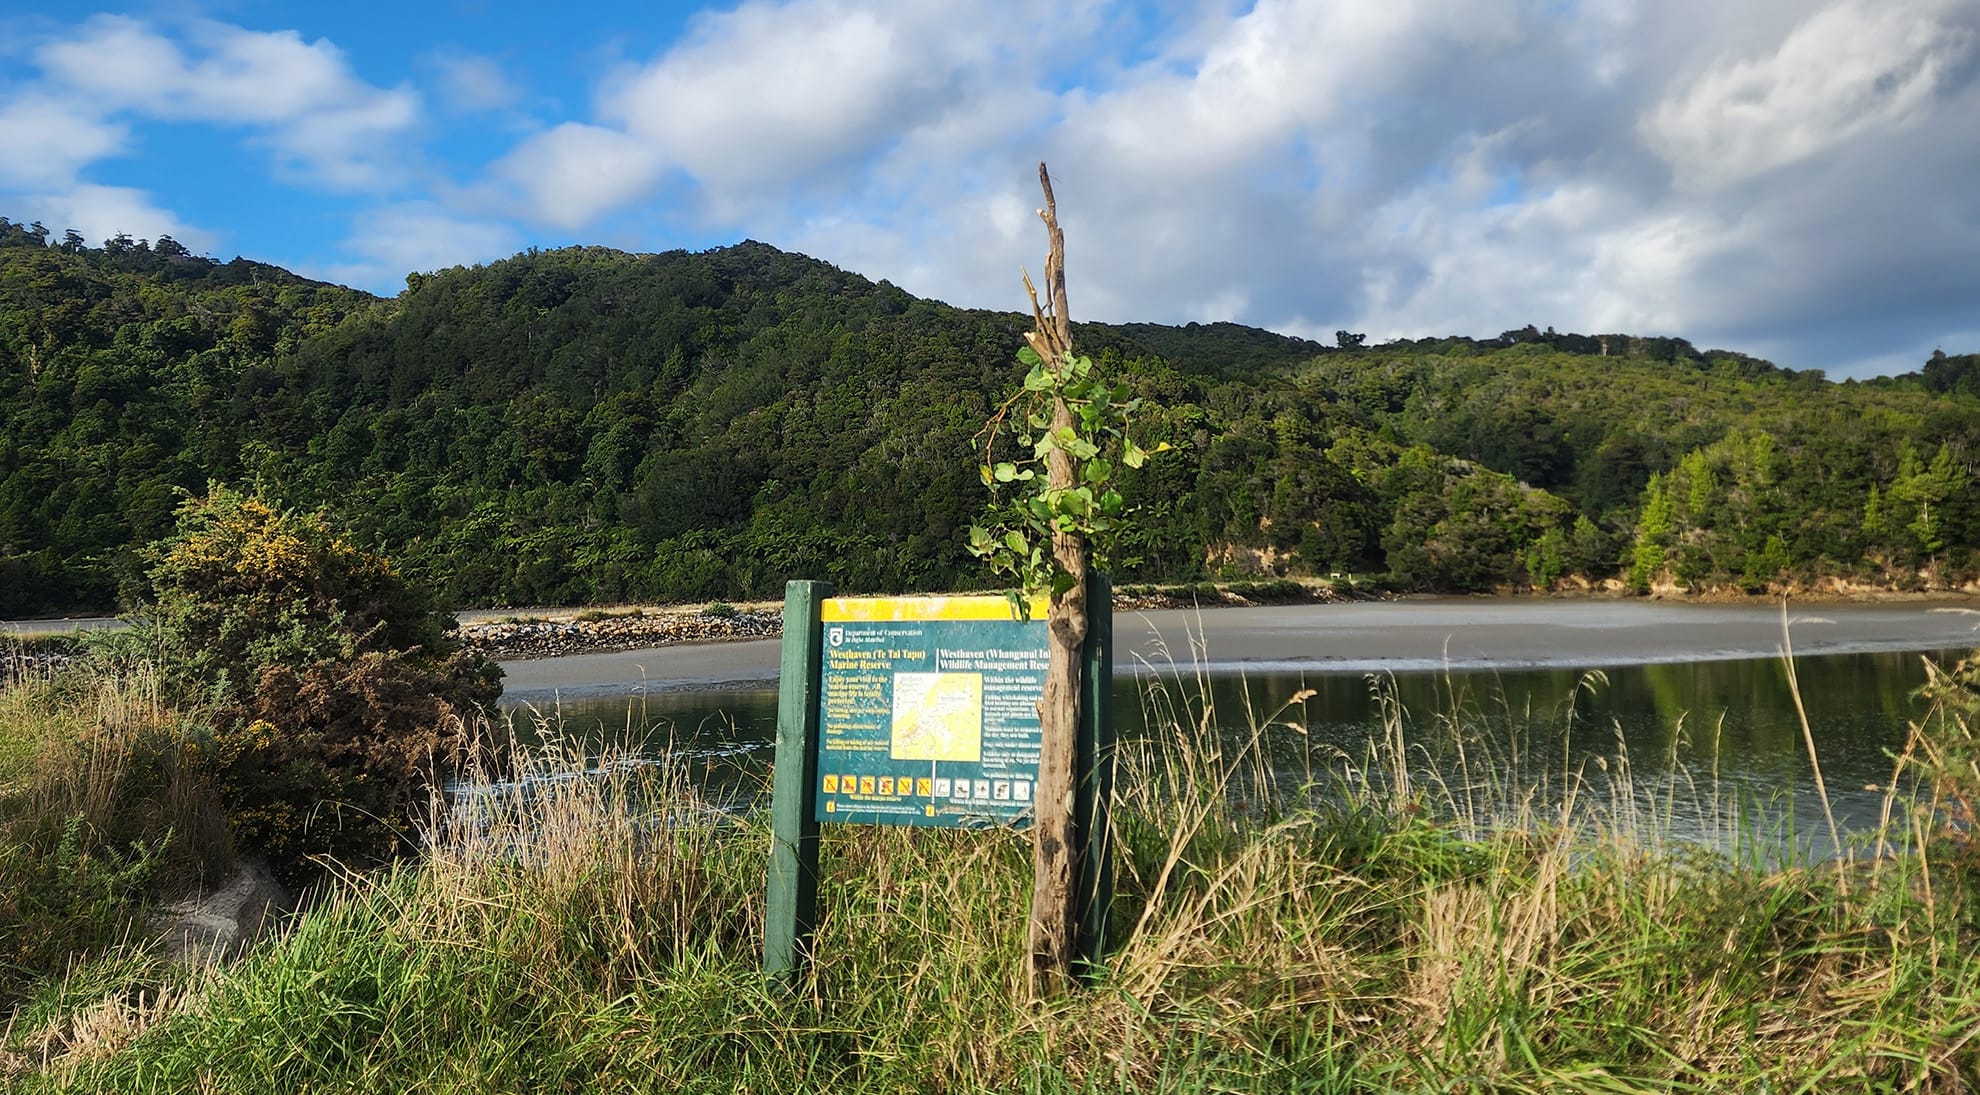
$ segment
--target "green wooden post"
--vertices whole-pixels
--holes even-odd
[[[820,603],[833,592],[828,582],[789,581],[785,595],[772,808],[773,841],[768,872],[764,967],[767,978],[793,987],[801,977],[816,920],[819,859],[819,825],[815,818],[821,650]]]
[[[1074,947],[1075,968],[1087,979],[1098,974],[1105,951],[1114,880],[1109,812],[1114,787],[1115,745],[1112,704],[1113,636],[1110,578],[1096,572],[1089,572],[1087,593],[1088,629],[1083,652],[1083,698],[1075,757],[1074,835],[1080,846],[1074,900],[1074,912],[1077,935]]]

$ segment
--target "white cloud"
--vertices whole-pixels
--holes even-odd
[[[604,116],[651,141],[712,188],[783,182],[836,159],[865,154],[945,104],[948,58],[933,53],[909,21],[886,13],[820,0],[775,5],[758,1],[719,16],[699,18],[692,39],[609,90],[602,105]]]
[[[121,233],[137,238],[153,239],[168,234],[195,252],[208,251],[218,242],[217,234],[185,224],[171,213],[156,206],[148,193],[134,188],[79,184],[63,193],[22,195],[17,199],[26,207],[27,219],[38,220],[56,228],[57,235],[63,228],[75,228],[92,246]]]
[[[1208,17],[1173,39],[1156,43],[1149,60],[1116,72],[1109,83],[1075,87],[1062,94],[1049,140],[1027,151],[1046,154],[1061,182],[1068,236],[1078,254],[1075,314],[1091,318],[1338,324],[1349,315],[1364,274],[1354,247],[1373,211],[1424,173],[1449,171],[1444,159],[1469,146],[1468,117],[1386,133],[1399,105],[1445,89],[1468,64],[1480,69],[1469,82],[1496,89],[1507,82],[1496,68],[1526,34],[1522,14],[1510,0],[1321,3],[1264,0],[1239,14]],[[1037,201],[1025,175],[1015,170],[1002,178],[1030,205]],[[1035,223],[1018,252],[1035,267]],[[951,252],[961,261],[977,255],[966,248]]]
[[[495,172],[513,183],[520,172],[549,182],[528,188],[533,217],[571,228],[643,198],[662,165],[680,174],[705,223],[736,225],[759,237],[789,231],[818,207],[891,206],[894,198],[937,178],[946,186],[970,176],[987,150],[999,149],[1055,107],[1055,96],[1039,86],[1049,65],[1079,51],[1107,5],[1098,0],[1051,4],[1044,0],[961,0],[947,5],[900,5],[868,0],[749,0],[734,9],[697,15],[682,39],[653,60],[611,72],[598,89],[596,117],[526,141]],[[589,180],[590,162],[552,163],[554,157],[595,155],[604,177]],[[1034,29],[1049,21],[1054,34],[1042,37]]]
[[[514,105],[521,97],[520,91],[509,79],[499,64],[490,57],[471,54],[446,52],[432,56],[429,61],[437,71],[442,99],[450,109],[460,113],[473,113],[499,110]]]
[[[84,22],[75,36],[49,43],[36,53],[38,62],[53,82],[88,96],[100,109],[162,119],[259,127],[281,164],[297,178],[339,189],[380,189],[400,176],[396,142],[419,118],[419,98],[406,88],[380,89],[357,78],[336,46],[322,40],[307,42],[295,31],[260,32],[208,21],[190,26],[185,48],[142,21],[123,16],[97,15]]]
[[[616,130],[568,122],[528,139],[492,168],[495,175],[523,195],[530,217],[539,222],[566,228],[578,228],[607,211],[640,199],[659,179],[665,164],[654,147]]]
[[[84,22],[74,38],[50,42],[38,51],[37,58],[43,71],[58,81],[90,94],[104,107],[128,107],[163,97],[175,97],[188,76],[178,48],[140,21],[123,16],[97,15]]]
[[[207,55],[196,59],[144,22],[123,16],[97,15],[84,23],[77,38],[51,43],[38,53],[43,70],[70,86],[92,93],[102,102],[168,118],[245,123],[271,123],[289,120],[330,104],[342,106],[380,93],[352,77],[339,51],[327,42],[305,43],[296,31],[257,32],[215,23],[197,24],[188,38]]]
[[[367,211],[353,220],[353,232],[342,245],[354,260],[324,265],[312,275],[389,295],[403,287],[406,274],[498,259],[515,253],[521,246],[520,235],[509,225],[460,217],[430,202],[406,202]]]
[[[1770,54],[1756,58],[1719,60],[1703,74],[1687,77],[1680,88],[1653,109],[1642,124],[1649,141],[1668,159],[1682,180],[1703,186],[1730,182],[1800,161],[1870,132],[1920,124],[1947,78],[1974,53],[1975,34],[1936,18],[1943,5],[1933,0],[1919,2],[1846,0],[1814,13],[1787,35]]]
[[[278,151],[293,180],[342,190],[375,192],[393,189],[404,173],[404,159],[394,155],[388,138],[409,128],[418,116],[411,96],[395,95],[366,98],[346,106],[327,107],[300,114],[271,132],[266,141]]]
[[[1128,74],[1122,85],[1089,97],[1073,96],[1070,121],[1104,146],[1105,154],[1131,170],[1215,174],[1280,151],[1286,141],[1339,122],[1359,105],[1412,82],[1453,49],[1488,52],[1511,41],[1521,20],[1507,0],[1343,0],[1326,4],[1302,0],[1262,0],[1245,13],[1210,29],[1190,54],[1169,56]]]
[[[27,190],[65,188],[73,182],[79,170],[90,163],[123,150],[129,136],[124,126],[104,121],[100,116],[69,101],[28,93],[0,103],[0,147],[8,151],[0,160],[0,187]]]

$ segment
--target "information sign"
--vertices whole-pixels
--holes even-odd
[[[786,588],[765,914],[764,968],[773,981],[794,987],[807,961],[818,914],[821,821],[963,827],[1025,824],[1031,820],[1041,748],[1038,713],[1049,657],[1044,602],[1034,604],[1031,622],[1013,621],[1008,600],[998,596],[833,599],[826,583],[792,580]],[[1102,952],[1113,884],[1107,806],[1112,794],[1111,585],[1103,575],[1087,575],[1088,630],[1081,654],[1080,716],[1074,748],[1071,839],[1077,869],[1073,893],[1079,961],[1092,964]]]
[[[926,598],[826,598],[820,604],[822,651],[818,715],[819,743],[814,819],[823,821],[962,827],[1026,824],[1030,819],[1040,751],[1039,703],[1050,657],[1042,603],[1031,621],[1013,620],[1009,600],[995,595]]]

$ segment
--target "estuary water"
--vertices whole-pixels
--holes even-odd
[[[1829,814],[1845,839],[1874,830],[1885,817],[1895,761],[1923,707],[1911,694],[1926,679],[1925,658],[1949,660],[1980,642],[1979,617],[1960,604],[1789,606],[1696,606],[1639,602],[1426,600],[1409,602],[1118,615],[1115,695],[1118,734],[1132,752],[1180,739],[1241,764],[1246,780],[1271,779],[1282,793],[1321,794],[1406,779],[1427,808],[1473,820],[1558,816],[1566,803],[1598,824],[1632,825],[1715,846],[1818,855],[1830,853]],[[776,642],[744,642],[509,663],[509,703],[520,721],[548,720],[551,732],[595,742],[636,740],[685,761],[714,798],[746,796],[759,786],[774,741]]]

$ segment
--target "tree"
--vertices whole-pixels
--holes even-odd
[[[1558,526],[1549,526],[1528,550],[1525,565],[1531,584],[1538,589],[1547,590],[1565,571],[1566,538]]]
[[[1948,444],[1940,446],[1929,467],[1924,464],[1915,445],[1907,438],[1900,443],[1898,469],[1884,500],[1882,522],[1896,540],[1897,529],[1909,535],[1902,538],[1914,557],[1928,558],[1937,554],[1947,546],[1944,537],[1944,515],[1947,503],[1962,496],[1966,489],[1966,473]]]
[[[1076,747],[1080,712],[1082,655],[1088,629],[1087,576],[1096,538],[1110,539],[1123,508],[1123,497],[1112,485],[1116,463],[1139,468],[1148,456],[1126,433],[1138,404],[1127,385],[1109,387],[1094,374],[1092,359],[1074,353],[1065,282],[1063,238],[1047,168],[1041,163],[1038,173],[1046,204],[1039,212],[1048,235],[1044,305],[1028,274],[1023,278],[1034,318],[1018,358],[1029,369],[1021,390],[1009,399],[979,434],[983,449],[980,473],[985,486],[1016,485],[1020,496],[991,510],[1004,520],[994,530],[977,525],[970,529],[970,550],[999,571],[1019,578],[1020,589],[1012,593],[1014,609],[1027,613],[1033,596],[1048,596],[1049,669],[1038,709],[1041,727],[1039,771],[1034,799],[1034,882],[1029,925],[1029,986],[1034,997],[1054,996],[1069,983],[1075,955],[1075,887],[1078,847],[1073,813]],[[996,459],[1012,412],[1018,412],[1018,460]]]
[[[1881,490],[1878,484],[1873,482],[1870,487],[1863,513],[1861,530],[1865,538],[1866,548],[1883,546],[1889,530],[1885,517]]]
[[[1591,580],[1604,577],[1615,568],[1614,545],[1598,526],[1585,515],[1577,515],[1567,546],[1563,554],[1563,563],[1569,573],[1579,575]]]
[[[1647,590],[1664,569],[1674,528],[1673,509],[1667,480],[1662,475],[1653,475],[1646,490],[1642,513],[1638,523],[1638,537],[1632,553],[1629,585],[1639,592]]]

